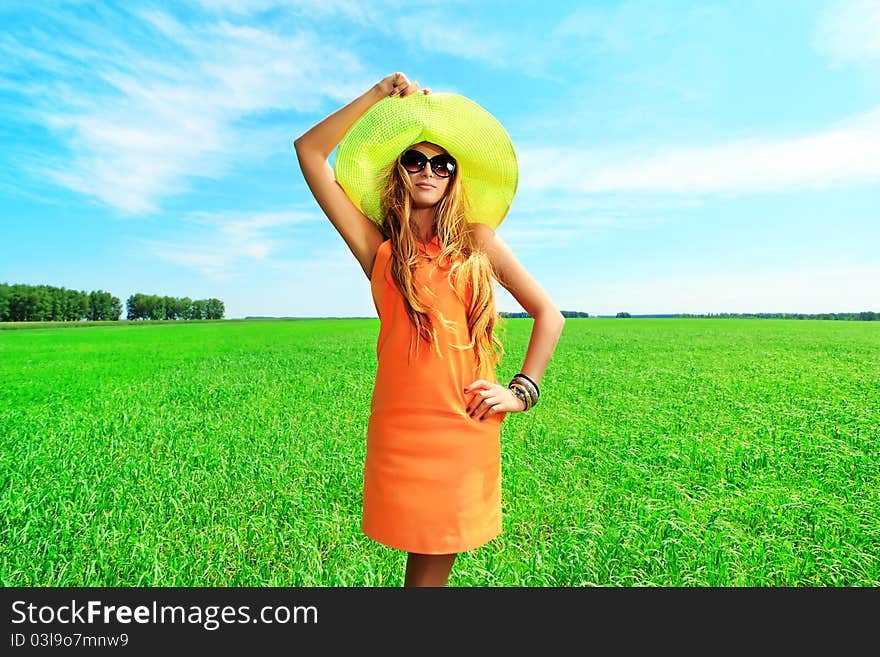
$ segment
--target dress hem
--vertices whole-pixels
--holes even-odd
[[[447,548],[439,549],[435,548],[427,549],[422,546],[405,545],[394,541],[387,541],[372,535],[362,528],[362,533],[369,539],[386,547],[413,553],[434,555],[458,553],[466,552],[474,550],[487,544],[502,534],[502,530],[498,530],[490,534],[486,537],[470,543],[465,543],[463,547],[452,546]]]

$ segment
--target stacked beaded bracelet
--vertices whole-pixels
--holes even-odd
[[[537,403],[539,396],[539,389],[536,383],[526,375],[520,372],[513,377],[508,386],[519,399],[523,401],[525,406],[524,411],[528,411]]]
[[[514,393],[517,398],[523,402],[524,407],[522,410],[522,412],[529,410],[529,398],[525,391],[524,387],[520,384],[515,383],[511,383],[509,387]]]

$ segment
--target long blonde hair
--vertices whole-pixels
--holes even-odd
[[[497,276],[486,253],[482,250],[467,218],[467,209],[459,169],[452,175],[445,194],[436,206],[436,231],[440,243],[439,262],[451,263],[447,279],[460,300],[467,303],[458,291],[463,283],[471,298],[466,313],[470,342],[464,345],[450,344],[453,349],[473,349],[478,377],[494,380],[495,368],[501,363],[505,350],[495,331],[505,327],[495,305],[493,278]],[[437,308],[431,308],[423,302],[415,285],[413,271],[420,258],[415,228],[411,219],[413,183],[398,158],[387,168],[381,206],[384,219],[381,229],[386,239],[390,239],[392,251],[391,274],[402,294],[407,313],[418,337],[418,346],[423,340],[431,344],[434,351],[442,358],[436,331],[428,310],[433,310],[444,327],[452,332],[456,324],[446,319]],[[431,297],[434,293],[425,286],[424,292]]]

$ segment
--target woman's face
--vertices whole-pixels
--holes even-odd
[[[441,177],[434,172],[431,165],[428,163],[417,173],[407,172],[413,187],[413,204],[415,208],[425,208],[434,206],[444,197],[453,176]],[[418,151],[429,159],[448,152],[444,149],[429,142],[421,142],[406,149]]]

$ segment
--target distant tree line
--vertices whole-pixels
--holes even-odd
[[[88,292],[47,285],[36,285],[0,283],[0,322],[117,321],[121,318],[123,308],[120,299],[102,290]],[[137,293],[130,296],[126,302],[128,320],[222,319],[226,313],[223,301],[215,298],[194,301],[188,297],[178,298]]]
[[[135,293],[128,298],[126,302],[128,320],[176,320],[223,319],[225,312],[225,307],[221,300],[214,298],[202,300],[193,300],[187,297],[179,298],[167,296],[148,295],[140,293]]]
[[[880,312],[868,311],[841,313],[819,313],[815,314],[799,313],[718,313],[696,314],[666,314],[632,315],[628,312],[619,312],[612,317],[621,318],[727,318],[752,319],[782,319],[817,320],[880,321]],[[527,312],[499,312],[500,317],[522,318],[531,317]],[[589,313],[577,311],[571,311],[561,310],[561,314],[565,317],[590,317]],[[597,316],[603,318],[608,318],[613,316]]]
[[[121,300],[102,290],[88,292],[46,285],[36,285],[0,283],[0,322],[27,321],[46,321],[119,320],[122,311]]]
[[[532,316],[525,312],[499,312],[500,317],[515,318],[529,318]],[[563,310],[559,312],[565,317],[590,317],[589,313],[578,311],[571,311]]]
[[[837,320],[876,321],[880,320],[880,313],[872,311],[863,311],[861,312],[839,313],[820,313],[816,314],[800,313],[719,313],[697,314],[675,314],[670,317],[683,318],[732,318],[755,319],[785,319],[808,320]]]

